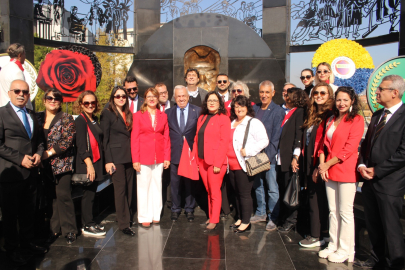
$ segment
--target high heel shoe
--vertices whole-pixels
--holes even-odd
[[[239,228],[240,224],[239,225],[232,224],[231,223],[230,228],[236,229]]]
[[[247,228],[243,230],[237,229],[233,232],[235,233],[244,233],[246,231],[250,231],[251,229],[251,223],[249,223],[248,227],[245,227]]]
[[[215,224],[215,227],[211,229],[207,228],[205,228],[204,232],[212,232],[216,230],[217,228],[217,224]]]

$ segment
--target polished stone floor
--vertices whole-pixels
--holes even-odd
[[[114,213],[104,213],[102,224],[106,226],[107,234],[104,238],[98,238],[79,236],[76,242],[69,246],[62,237],[50,246],[50,251],[43,257],[32,260],[29,265],[21,268],[15,268],[8,263],[4,253],[0,251],[0,269],[4,270],[13,269],[75,269],[79,270],[90,269],[99,269],[103,270],[116,269],[146,269],[150,270],[169,269],[180,269],[184,270],[205,269],[215,270],[220,269],[229,269],[233,270],[244,269],[308,269],[312,270],[321,269],[357,269],[348,263],[340,264],[328,263],[327,260],[318,258],[317,252],[320,248],[308,249],[301,248],[297,243],[303,237],[293,230],[287,234],[282,234],[276,231],[268,233],[265,229],[265,223],[253,224],[251,232],[235,235],[229,227],[232,222],[231,218],[221,221],[215,233],[208,234],[203,232],[203,227],[198,225],[206,220],[205,214],[200,210],[196,210],[196,220],[191,223],[187,222],[185,215],[181,215],[178,221],[174,223],[170,220],[170,211],[166,208],[160,225],[155,225],[148,229],[135,226],[136,236],[132,237],[125,235],[118,229]]]

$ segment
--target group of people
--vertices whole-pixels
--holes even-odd
[[[183,208],[188,221],[193,222],[199,182],[205,186],[208,218],[204,225],[204,232],[216,231],[222,213],[229,214],[229,193],[235,195],[236,217],[230,228],[237,234],[249,231],[252,223],[266,222],[266,230],[286,233],[297,226],[298,208],[289,206],[283,202],[290,180],[298,175],[309,196],[310,230],[307,237],[298,243],[303,247],[328,246],[319,251],[319,257],[338,263],[354,260],[354,220],[353,207],[358,181],[364,181],[362,189],[366,223],[372,246],[371,257],[366,261],[355,261],[357,265],[367,268],[386,263],[390,269],[403,269],[405,250],[400,220],[404,197],[405,121],[402,115],[405,111],[401,99],[405,89],[405,83],[402,77],[395,75],[385,76],[377,90],[377,102],[385,108],[374,113],[365,138],[358,151],[364,132],[364,118],[359,114],[360,102],[353,88],[334,86],[330,65],[326,63],[319,63],[314,76],[312,69],[304,69],[301,74],[304,90],[290,83],[285,84],[282,92],[284,103],[280,107],[272,100],[276,92],[273,83],[267,80],[261,82],[258,89],[260,101],[255,105],[249,98],[249,87],[241,81],[231,83],[227,74],[218,74],[216,91],[208,92],[198,87],[199,74],[197,69],[187,69],[185,76],[186,85],[174,86],[173,97],[170,101],[167,86],[161,83],[147,89],[142,98],[138,94],[138,84],[135,77],[127,76],[122,85],[113,88],[108,102],[100,114],[100,123],[96,115],[101,108],[94,91],[83,91],[74,104],[76,119],[61,110],[62,94],[58,89],[48,89],[43,96],[46,111],[35,113],[26,107],[30,97],[29,86],[23,79],[12,80],[7,94],[10,101],[0,109],[0,190],[5,246],[11,260],[20,265],[27,262],[20,249],[27,249],[36,254],[45,254],[48,249],[35,243],[33,227],[37,179],[41,176],[48,188],[48,195],[53,198],[48,244],[63,235],[69,245],[75,241],[78,233],[75,211],[71,195],[71,179],[85,175],[89,182],[83,188],[81,203],[82,234],[86,236],[102,236],[106,234],[104,227],[94,221],[92,209],[99,181],[109,174],[114,185],[115,209],[119,228],[125,235],[134,236],[132,224],[136,223],[145,228],[159,224],[163,205],[162,185],[170,179],[171,220],[178,220]],[[185,142],[190,147],[191,159],[195,160],[200,179],[192,180],[178,174]],[[270,161],[270,169],[254,175],[248,175],[246,161],[263,151]],[[257,208],[253,208],[252,188],[254,192]]]

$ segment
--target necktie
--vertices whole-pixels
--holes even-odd
[[[184,112],[184,108],[181,108],[183,109],[179,109],[181,110],[180,117],[180,129],[183,134],[185,127],[185,119]]]
[[[134,100],[130,99],[131,101],[130,110],[133,114],[134,112]]]
[[[17,110],[22,113],[23,123],[25,130],[26,130],[29,137],[31,139],[32,134],[31,131],[30,125],[28,119],[24,110],[22,109]]]
[[[225,96],[223,94],[222,97],[223,102],[225,102]]]
[[[376,127],[373,140],[373,145],[375,141],[376,141],[385,125],[386,124],[387,116],[390,112],[389,110],[385,110],[384,114],[381,119],[377,126]]]
[[[162,106],[162,110],[164,113],[166,104],[160,105]]]

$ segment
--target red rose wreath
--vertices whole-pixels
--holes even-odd
[[[84,47],[73,45],[68,45],[52,51],[47,54],[41,65],[36,82],[41,89],[45,91],[51,88],[56,88],[62,92],[64,102],[71,102],[75,101],[82,91],[89,90],[95,92],[98,85],[101,79],[101,66],[97,58],[94,53]]]

